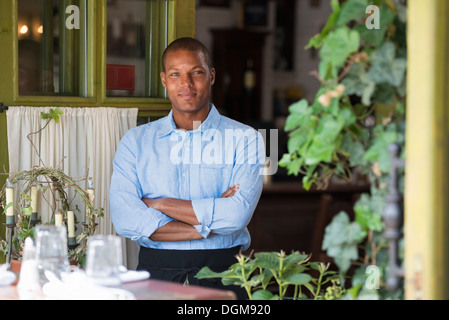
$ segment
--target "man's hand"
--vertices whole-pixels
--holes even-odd
[[[203,239],[193,226],[199,224],[190,201],[170,198],[150,199],[152,198],[142,198],[142,201],[148,206],[160,211],[173,218],[179,221],[171,221],[164,226],[156,230],[149,238],[155,241],[177,241]],[[222,194],[220,198],[226,198],[234,196],[239,189],[239,185],[232,185]],[[208,236],[213,236],[215,235],[212,231]]]
[[[239,189],[239,185],[237,184],[238,185],[233,185],[226,190],[221,196],[220,198],[225,198],[234,196],[234,195],[237,191]]]
[[[178,204],[180,204],[179,200],[184,202],[187,200],[180,200],[175,199],[167,198],[154,199],[148,198],[142,198],[142,201],[148,206],[146,207],[151,207],[155,209],[165,213],[170,216],[170,214],[167,214],[164,210],[164,201],[166,205],[168,203],[167,202],[172,200],[176,201],[177,200]],[[237,191],[238,191],[239,187],[238,183],[237,185],[233,185],[228,188],[220,197],[221,198],[226,198],[234,196]]]

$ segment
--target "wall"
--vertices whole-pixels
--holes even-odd
[[[319,87],[318,81],[313,77],[309,75],[309,72],[317,69],[318,61],[318,57],[312,57],[312,50],[303,50],[310,38],[314,35],[318,33],[325,23],[331,12],[329,1],[317,1],[321,4],[316,7],[311,6],[312,1],[296,0],[295,16],[294,57],[294,70],[290,71],[276,71],[272,69],[274,37],[274,28],[276,21],[275,9],[276,5],[274,1],[269,1],[268,25],[264,30],[270,31],[265,43],[264,58],[263,100],[262,111],[262,120],[268,121],[273,120],[273,102],[275,91],[285,91],[286,89],[298,87],[300,88],[304,97],[310,101],[314,98],[315,94]],[[232,0],[230,8],[222,8],[202,6],[197,5],[196,14],[196,38],[203,42],[210,48],[212,47],[212,37],[209,30],[215,28],[231,28],[236,26],[238,22],[239,9],[238,0]]]

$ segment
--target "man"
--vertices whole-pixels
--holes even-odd
[[[117,233],[136,241],[140,246],[138,269],[149,270],[152,278],[210,286],[221,287],[221,280],[204,280],[200,282],[194,277],[200,268],[207,265],[214,271],[223,271],[236,262],[235,255],[241,250],[246,250],[250,244],[250,236],[247,227],[261,194],[262,186],[262,171],[265,155],[262,136],[252,128],[220,115],[214,105],[210,104],[211,90],[215,77],[207,48],[197,40],[190,38],[180,38],[169,45],[163,53],[161,79],[173,107],[168,116],[153,122],[129,130],[121,140],[116,153],[110,191],[111,217]]]

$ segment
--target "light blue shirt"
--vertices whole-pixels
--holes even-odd
[[[211,103],[208,117],[197,129],[190,131],[177,129],[171,112],[165,117],[153,122],[130,129],[123,137],[117,149],[113,164],[113,171],[110,190],[110,208],[112,221],[118,234],[136,241],[140,246],[159,249],[217,249],[241,246],[244,251],[250,246],[250,235],[247,228],[261,194],[263,183],[262,171],[265,160],[265,149],[262,135],[250,127],[219,114],[215,107]],[[171,242],[154,241],[149,238],[153,232],[174,219],[155,209],[146,206],[141,198],[174,198],[192,201],[192,206],[200,224],[193,227],[204,237],[199,240]],[[223,192],[234,184],[239,184],[239,189],[233,197],[220,198]],[[216,235],[208,236],[213,231]]]

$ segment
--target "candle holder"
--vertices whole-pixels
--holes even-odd
[[[31,215],[29,222],[31,227],[32,228],[36,226],[36,225],[42,221],[39,219],[38,218],[38,214],[37,212],[33,212]]]
[[[72,250],[78,247],[79,245],[80,244],[76,242],[76,238],[74,237],[69,237],[68,240],[68,246],[69,250]]]
[[[12,221],[10,220],[3,224],[8,230],[8,250],[7,257],[6,261],[8,270],[12,269],[11,268],[11,260],[12,246],[12,242],[14,231],[14,229],[16,226],[14,219],[14,217],[12,217],[12,219],[13,223],[9,223]]]

